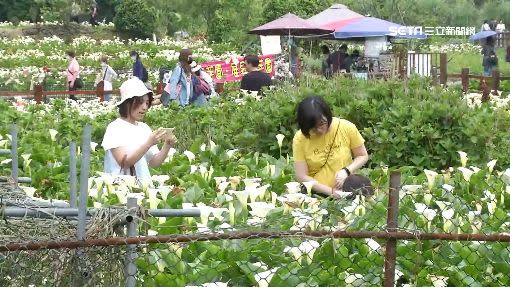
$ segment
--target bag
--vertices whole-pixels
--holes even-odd
[[[147,82],[148,80],[148,72],[146,68],[142,65],[142,82]]]
[[[84,84],[81,78],[76,78],[74,82],[73,87],[72,87],[74,90],[83,88]],[[72,72],[68,69],[67,71],[73,75],[74,77],[74,73]]]
[[[495,55],[491,55],[488,60],[488,63],[491,65],[496,66],[498,64],[498,60],[496,56]]]
[[[167,98],[165,94],[165,102],[168,97],[168,101],[167,103],[161,102],[165,105],[167,105],[170,100],[176,100],[178,99],[182,89],[182,87],[181,80],[183,71],[181,68],[181,73],[180,73],[178,82],[177,82],[175,91],[174,95],[176,96],[172,96],[172,94],[170,82],[165,85],[164,92],[168,94],[168,96]]]
[[[199,80],[198,90],[204,94],[205,95],[211,95],[212,92],[209,85],[203,78],[199,77],[198,76]]]
[[[81,78],[77,78],[74,82],[73,89],[82,89],[84,86],[84,84]]]

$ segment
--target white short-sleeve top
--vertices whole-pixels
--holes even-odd
[[[129,175],[130,173],[129,167],[122,170],[120,165],[113,156],[112,149],[120,147],[125,148],[128,155],[132,153],[146,142],[152,133],[151,128],[146,124],[142,122],[137,122],[134,124],[119,118],[108,124],[101,146],[105,149],[104,168],[104,172],[114,175]],[[141,180],[149,180],[151,177],[148,164],[150,161],[159,151],[158,147],[154,144],[146,153],[134,166],[136,172],[136,176]]]

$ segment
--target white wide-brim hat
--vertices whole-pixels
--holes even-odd
[[[118,106],[120,105],[128,99],[135,97],[141,97],[147,94],[153,94],[153,92],[147,88],[145,84],[138,78],[136,77],[132,77],[134,78],[129,79],[123,83],[120,87],[120,90],[121,98],[117,105]]]
[[[194,61],[190,64],[192,72],[194,73],[198,71],[202,68],[201,65],[199,65]]]

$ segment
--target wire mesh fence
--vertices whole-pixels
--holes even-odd
[[[278,210],[259,211],[257,204],[248,204],[247,209],[236,215],[232,224],[229,210],[218,207],[201,208],[201,216],[195,218],[150,216],[146,209],[139,207],[128,209],[105,209],[89,219],[87,227],[88,232],[84,241],[75,240],[73,218],[38,218],[36,228],[27,228],[30,218],[14,219],[5,217],[1,226],[2,242],[0,246],[2,286],[67,286],[74,283],[82,286],[508,286],[510,273],[510,235],[503,233],[507,229],[508,215],[505,211],[506,190],[499,187],[505,182],[499,182],[490,189],[479,192],[487,197],[482,198],[477,190],[472,192],[473,201],[465,194],[456,194],[446,186],[429,190],[425,185],[406,185],[389,192],[377,191],[372,198],[357,197],[353,200],[321,200],[299,193],[279,199],[285,204]],[[392,239],[395,243],[395,260],[390,257]],[[393,228],[392,213],[398,218],[398,226]],[[251,220],[241,221],[247,211]],[[392,278],[388,278],[388,268],[393,268]]]

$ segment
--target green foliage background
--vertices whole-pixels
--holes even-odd
[[[327,8],[332,4],[340,2],[353,10],[365,15],[370,15],[406,25],[435,26],[474,26],[479,27],[484,19],[503,19],[506,23],[510,23],[510,6],[508,0],[353,0],[338,1],[334,0],[195,0],[174,0],[170,1],[154,0],[149,0],[144,2],[154,9],[155,22],[155,30],[159,35],[170,34],[176,31],[185,30],[194,34],[207,34],[210,40],[217,42],[224,41],[244,43],[250,39],[246,31],[258,25],[277,18],[287,13],[291,12],[303,17],[309,17]],[[55,1],[41,0],[0,0],[0,21],[12,21],[29,20],[33,21],[50,20],[68,21],[71,0],[59,0]],[[111,0],[98,0],[99,10],[99,20],[111,21],[122,3],[131,1]],[[75,0],[82,8],[85,20],[90,4],[89,0]],[[131,14],[125,21],[133,18]]]

